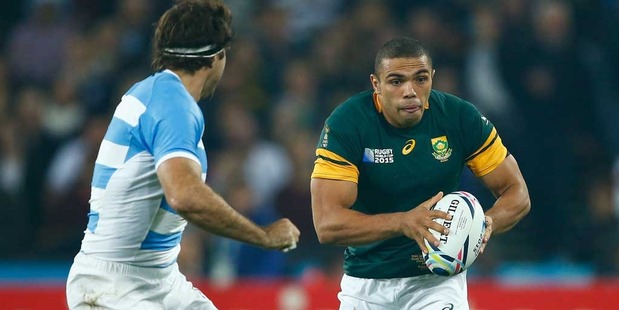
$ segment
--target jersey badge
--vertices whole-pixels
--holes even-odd
[[[363,158],[363,162],[371,163],[384,164],[389,164],[394,162],[394,157],[392,149],[377,149],[365,148]]]
[[[416,142],[414,139],[409,139],[411,140],[406,141],[406,143],[403,148],[402,150],[402,154],[405,155],[407,155],[411,153],[415,146]]]
[[[330,131],[330,129],[328,125],[325,125],[323,132],[324,133],[322,139],[321,143],[322,147],[326,148],[328,145],[328,135]]]
[[[434,151],[432,154],[435,158],[441,162],[444,162],[448,160],[452,153],[452,149],[450,147],[449,149],[449,144],[446,136],[440,136],[442,137],[438,137],[431,139],[431,144]]]

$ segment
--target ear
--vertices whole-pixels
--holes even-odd
[[[380,84],[378,78],[373,74],[370,75],[370,80],[373,88],[376,93],[378,94],[382,93],[380,91]]]

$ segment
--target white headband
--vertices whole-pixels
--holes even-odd
[[[214,56],[222,52],[225,48],[219,48],[216,44],[207,45],[202,47],[194,48],[163,48],[163,52],[168,55],[177,57],[188,58],[209,58]],[[211,53],[205,53],[210,52]]]

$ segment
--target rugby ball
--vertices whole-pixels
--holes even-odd
[[[476,198],[472,194],[462,191],[458,191],[445,195],[432,209],[443,211],[453,216],[452,220],[436,219],[433,220],[450,229],[449,230],[448,236],[430,229],[430,231],[440,242],[439,246],[435,246],[424,240],[428,253],[424,255],[425,262],[428,268],[435,274],[443,276],[451,276],[462,272],[472,265],[479,254],[485,231],[485,217],[483,209]]]

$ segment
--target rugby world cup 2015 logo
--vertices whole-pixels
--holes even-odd
[[[392,149],[381,149],[369,148],[365,148],[364,153],[363,162],[381,164],[389,164],[394,162],[394,155]]]
[[[440,136],[442,137],[438,137],[431,139],[431,144],[434,151],[432,154],[435,158],[436,159],[442,162],[444,162],[448,160],[452,153],[452,149],[450,147],[449,149],[449,144],[446,136]]]

